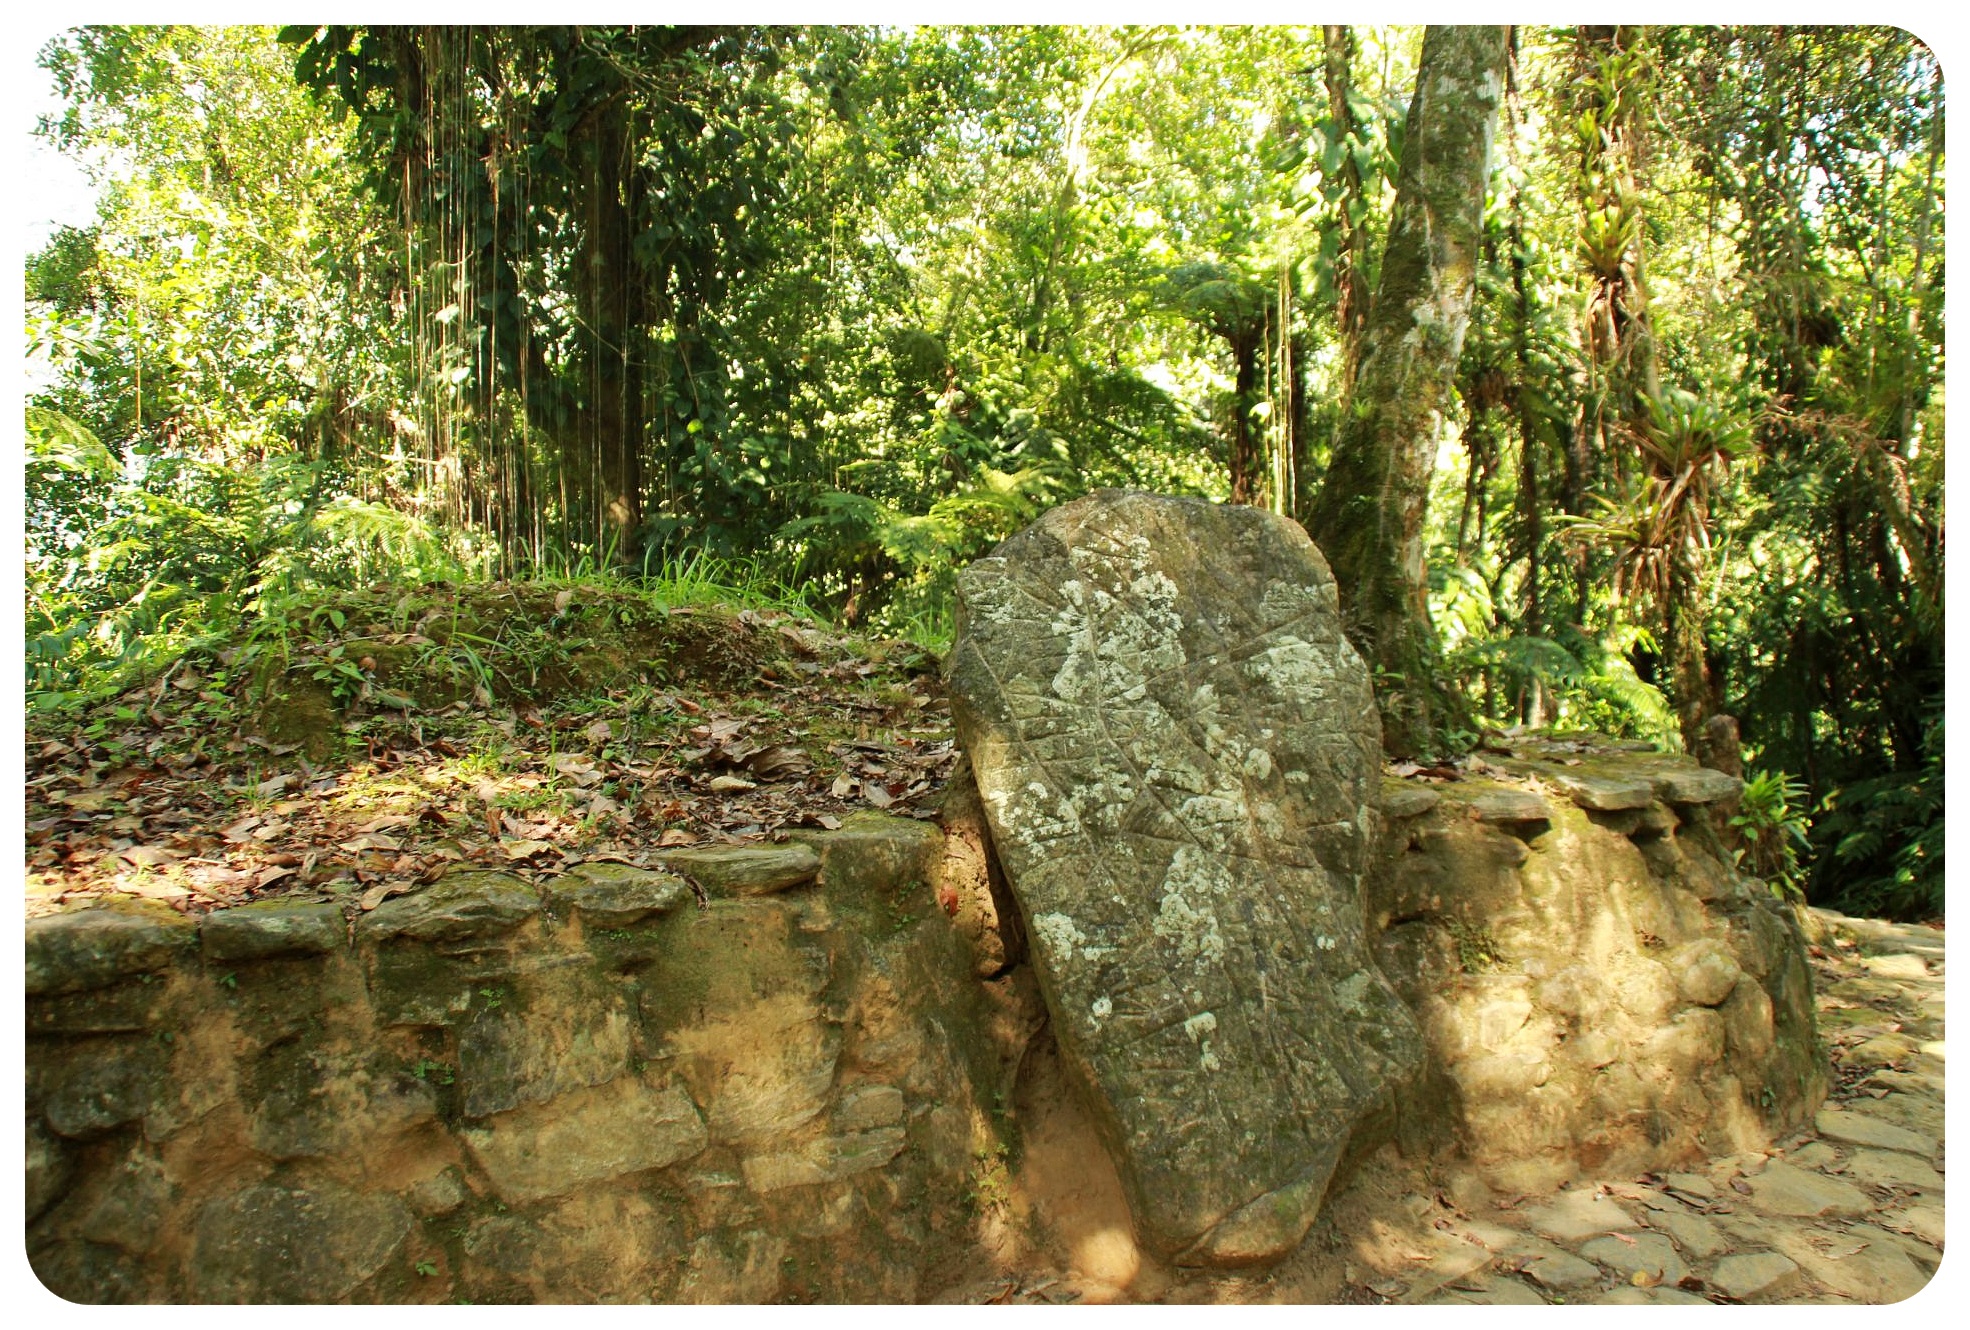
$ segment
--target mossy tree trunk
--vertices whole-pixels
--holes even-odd
[[[1363,330],[1360,368],[1335,444],[1333,459],[1306,526],[1333,568],[1355,642],[1379,672],[1385,746],[1396,755],[1428,751],[1453,702],[1434,682],[1437,648],[1427,609],[1423,530],[1440,420],[1449,403],[1474,292],[1488,161],[1505,85],[1507,29],[1495,26],[1431,26],[1425,34],[1416,90],[1409,109],[1390,231],[1374,302]]]

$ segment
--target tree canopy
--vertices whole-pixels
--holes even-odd
[[[1303,521],[1329,550],[1387,697],[1420,672],[1441,701],[1410,728],[1416,757],[1466,750],[1511,724],[1590,728],[1696,747],[1711,716],[1736,717],[1754,777],[1743,817],[1757,851],[1853,909],[1942,910],[1944,103],[1939,64],[1911,34],[1888,27],[1520,27],[1496,36],[1488,131],[1455,226],[1465,311],[1428,393],[1399,385],[1389,352],[1418,327],[1404,200],[1466,99],[1431,102],[1435,44],[1417,27],[93,27],[70,30],[41,53],[64,106],[39,132],[89,165],[102,190],[94,225],[60,231],[26,261],[30,356],[45,369],[28,407],[28,704],[57,711],[116,690],[274,602],[357,581],[584,573],[633,579],[698,556],[740,563],[837,619],[943,643],[954,570],[1051,505],[1098,486],[1135,486],[1263,505]],[[1362,508],[1374,458],[1401,448],[1414,502],[1394,528]],[[1377,654],[1395,604],[1415,634],[1403,666]]]

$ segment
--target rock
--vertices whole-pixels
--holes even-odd
[[[574,1091],[543,1104],[531,1105],[493,1118],[486,1127],[463,1129],[461,1136],[502,1197],[516,1203],[565,1194],[579,1187],[693,1158],[705,1146],[707,1137],[703,1121],[687,1096],[676,1086],[659,1088],[627,1075],[603,1087]]]
[[[1597,1235],[1635,1228],[1634,1216],[1614,1201],[1586,1190],[1560,1192],[1550,1203],[1526,1211],[1527,1221],[1536,1232],[1560,1242],[1577,1242]]]
[[[933,896],[972,949],[975,975],[988,979],[1004,974],[1026,956],[1023,926],[992,845],[989,824],[967,758],[960,754],[940,807],[941,843],[930,873]]]
[[[1860,1112],[1835,1108],[1822,1108],[1815,1118],[1815,1125],[1821,1136],[1846,1143],[1914,1154],[1926,1159],[1934,1157],[1937,1148],[1934,1140]]]
[[[1798,1282],[1799,1268],[1791,1259],[1774,1252],[1755,1252],[1727,1256],[1717,1261],[1708,1283],[1739,1302],[1761,1297],[1776,1298],[1791,1292]]]
[[[1867,1196],[1847,1183],[1780,1162],[1773,1162],[1749,1179],[1752,1205],[1769,1214],[1809,1217],[1853,1215],[1864,1213],[1870,1208]]]
[[[1841,1161],[1840,1151],[1825,1142],[1816,1140],[1788,1154],[1788,1161],[1798,1167],[1833,1172],[1839,1169],[1831,1167]]]
[[[1590,1262],[1563,1251],[1555,1251],[1532,1257],[1524,1263],[1523,1272],[1543,1286],[1560,1291],[1566,1291],[1597,1283],[1601,1275],[1599,1268]]]
[[[1563,790],[1574,803],[1584,809],[1608,812],[1646,808],[1654,798],[1653,782],[1644,776],[1585,773],[1562,768],[1541,768],[1540,775]]]
[[[1381,810],[1384,818],[1393,821],[1416,817],[1428,812],[1440,804],[1441,796],[1435,789],[1401,780],[1383,780],[1381,787]]]
[[[168,1095],[170,1068],[166,1050],[153,1040],[117,1039],[82,1045],[70,1050],[66,1063],[42,1104],[48,1124],[59,1134],[72,1139],[89,1140],[141,1119]]]
[[[1872,974],[1881,978],[1905,980],[1925,980],[1929,978],[1929,967],[1919,956],[1907,954],[1863,955],[1860,959],[1862,965]]]
[[[75,1173],[74,1157],[68,1146],[37,1117],[29,1116],[26,1125],[25,1208],[26,1220],[30,1224],[66,1192]]]
[[[782,1261],[789,1245],[784,1237],[755,1230],[732,1234],[703,1234],[692,1245],[687,1268],[674,1300],[689,1305],[763,1304],[774,1300],[780,1289]]]
[[[333,1053],[296,1042],[284,1043],[264,1054],[253,1071],[263,1090],[257,1095],[249,1093],[248,1138],[256,1151],[278,1160],[338,1157],[437,1117],[438,1103],[434,1086],[380,1054]]]
[[[1945,1188],[1942,1176],[1927,1164],[1907,1154],[1895,1151],[1860,1149],[1849,1159],[1845,1172],[1853,1179],[1867,1185],[1905,1187],[1940,1196]]]
[[[1651,1220],[1652,1225],[1668,1234],[1689,1258],[1700,1260],[1713,1255],[1728,1245],[1726,1238],[1714,1222],[1699,1215],[1669,1211],[1655,1214]]]
[[[643,923],[691,899],[690,889],[680,877],[612,862],[590,862],[572,866],[566,874],[546,885],[547,896],[558,911],[572,911],[580,917],[585,929],[612,930]]]
[[[124,978],[161,972],[185,956],[196,944],[196,927],[190,919],[159,903],[120,898],[113,903],[61,912],[28,920],[25,927],[25,980],[27,996],[57,995],[99,989]]]
[[[1771,999],[1761,984],[1747,974],[1737,982],[1728,997],[1719,1009],[1723,1015],[1728,1046],[1736,1053],[1751,1057],[1762,1057],[1770,1050],[1774,1037],[1774,1014]]]
[[[995,844],[1030,927],[1029,943],[1064,1059],[1089,1089],[1145,1245],[1160,1256],[1207,1264],[1279,1255],[1301,1240],[1356,1122],[1421,1063],[1415,1021],[1369,958],[1358,909],[1369,801],[1380,774],[1379,734],[1366,669],[1342,633],[1331,574],[1297,525],[1255,508],[1105,490],[1054,510],[959,575],[959,631],[949,662],[953,716],[985,803]]]
[[[1475,1278],[1476,1287],[1468,1290],[1458,1290],[1453,1296],[1442,1300],[1479,1305],[1507,1306],[1516,1305],[1546,1306],[1549,1302],[1520,1280],[1498,1275],[1480,1275]]]
[[[810,845],[792,842],[782,845],[717,846],[670,851],[661,859],[667,868],[696,880],[709,894],[728,896],[766,895],[814,882],[821,869],[821,858]]]
[[[1657,799],[1643,808],[1635,833],[1630,834],[1659,837],[1675,831],[1681,821],[1672,808]]]
[[[1902,1209],[1883,1212],[1880,1216],[1882,1224],[1892,1230],[1907,1232],[1934,1247],[1941,1248],[1945,1238],[1944,1211],[1942,1205],[1924,1202],[1910,1205]]]
[[[902,1092],[894,1087],[885,1085],[867,1085],[844,1092],[836,1104],[832,1118],[837,1130],[851,1133],[882,1127],[894,1126],[902,1123],[906,1110],[906,1103]]]
[[[79,1240],[32,1245],[27,1252],[34,1274],[49,1291],[68,1301],[84,1305],[131,1304],[160,1300],[146,1289],[145,1269],[137,1257],[116,1247]]]
[[[1741,975],[1740,967],[1725,945],[1712,939],[1701,939],[1678,948],[1665,961],[1677,982],[1679,993],[1685,1001],[1705,1007],[1717,1006],[1730,996]]]
[[[1675,1287],[1663,1286],[1644,1288],[1631,1285],[1623,1285],[1594,1300],[1597,1305],[1709,1305],[1707,1299]]]
[[[506,934],[539,913],[540,901],[536,890],[523,880],[504,873],[481,871],[454,873],[422,892],[386,901],[358,922],[358,937],[368,943],[400,938],[428,943],[458,943],[487,940]]]
[[[1868,1225],[1857,1225],[1824,1246],[1802,1239],[1787,1244],[1787,1252],[1814,1280],[1836,1295],[1862,1302],[1881,1304],[1900,1302],[1923,1290],[1931,1276],[1898,1246],[1894,1236]]]
[[[790,1187],[813,1185],[833,1181],[881,1167],[902,1152],[907,1140],[905,1130],[898,1125],[838,1136],[822,1137],[802,1148],[752,1156],[743,1161],[742,1168],[747,1185],[757,1193],[769,1193]]]
[[[405,1197],[416,1214],[424,1217],[439,1216],[452,1213],[472,1197],[456,1167],[449,1167],[412,1185]]]
[[[117,1247],[139,1256],[149,1253],[163,1239],[163,1220],[176,1194],[157,1156],[139,1144],[120,1156],[111,1183],[94,1189],[88,1209],[75,1224],[75,1234],[90,1241]]]
[[[1715,1199],[1718,1194],[1715,1184],[1708,1178],[1701,1174],[1684,1172],[1671,1172],[1664,1176],[1664,1184],[1671,1189],[1695,1197],[1705,1199]]]
[[[1613,1234],[1592,1239],[1580,1246],[1581,1255],[1617,1272],[1626,1279],[1638,1274],[1663,1285],[1676,1285],[1690,1272],[1669,1239],[1659,1234],[1645,1232]]]
[[[1511,787],[1498,787],[1479,794],[1468,802],[1471,816],[1482,822],[1509,824],[1549,821],[1552,814],[1551,806],[1543,799],[1529,791]]]
[[[410,1211],[393,1196],[360,1194],[325,1181],[304,1190],[261,1184],[207,1204],[198,1214],[191,1271],[198,1302],[328,1303],[348,1297],[392,1260],[411,1230]]]
[[[1707,768],[1692,765],[1685,767],[1669,767],[1656,771],[1652,780],[1655,795],[1668,804],[1693,804],[1734,803],[1741,795],[1743,782],[1739,779]]]
[[[808,845],[819,854],[818,878],[823,889],[831,895],[843,893],[884,897],[906,895],[925,883],[940,848],[940,831],[930,823],[872,810],[861,810],[847,815],[839,829],[831,831],[799,830],[791,834],[794,841]]]
[[[467,1117],[481,1118],[611,1080],[627,1067],[631,1054],[633,1017],[622,995],[584,991],[535,993],[524,1010],[499,1008],[479,1012],[474,1019],[457,1026],[458,1069],[463,1111]]]
[[[199,932],[205,958],[213,963],[248,962],[280,956],[334,953],[347,944],[347,927],[340,907],[332,903],[264,901],[212,912],[203,919]]]

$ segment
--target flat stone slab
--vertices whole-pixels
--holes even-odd
[[[1657,797],[1670,804],[1706,804],[1735,801],[1741,796],[1743,784],[1739,778],[1701,766],[1667,767],[1651,773],[1652,784]]]
[[[1772,1297],[1784,1295],[1798,1282],[1799,1268],[1795,1262],[1776,1252],[1757,1252],[1729,1255],[1718,1260],[1709,1280],[1710,1284],[1730,1297],[1743,1301],[1756,1297]]]
[[[567,874],[547,885],[547,893],[556,906],[577,912],[586,927],[618,930],[663,914],[692,898],[690,889],[681,877],[611,862],[590,862],[571,867]]]
[[[1627,1278],[1639,1273],[1664,1285],[1676,1285],[1690,1272],[1672,1242],[1663,1235],[1647,1232],[1606,1235],[1586,1242],[1580,1248],[1581,1255],[1617,1272]]]
[[[1478,821],[1509,824],[1551,820],[1552,807],[1543,799],[1530,791],[1507,787],[1500,787],[1479,793],[1467,802],[1472,815]]]
[[[1526,1211],[1526,1219],[1535,1231],[1558,1242],[1576,1242],[1603,1234],[1634,1229],[1634,1215],[1611,1199],[1586,1191],[1561,1192],[1549,1203]]]
[[[379,941],[402,938],[427,943],[456,943],[495,938],[523,924],[539,912],[541,901],[534,887],[519,878],[498,872],[468,871],[450,875],[422,892],[386,901],[358,922],[358,934],[368,940]]]
[[[1815,1117],[1815,1127],[1821,1136],[1845,1143],[1914,1154],[1926,1159],[1932,1158],[1936,1151],[1936,1142],[1930,1138],[1863,1113],[1835,1108],[1824,1108]]]
[[[1280,1255],[1304,1236],[1356,1120],[1422,1060],[1417,1025],[1367,953],[1358,904],[1371,797],[1382,777],[1378,724],[1366,669],[1342,633],[1332,575],[1299,526],[1255,508],[1105,490],[1054,510],[958,576],[959,630],[948,668],[954,720],[975,772],[996,846],[1028,923],[1032,953],[1064,1059],[1082,1085],[1123,1179],[1142,1243],[1158,1255],[1188,1263],[1238,1263]]]
[[[405,1204],[388,1194],[359,1194],[332,1183],[321,1183],[302,1190],[261,1184],[205,1205],[195,1225],[196,1246],[192,1264],[197,1300],[205,1302],[331,1302],[347,1296],[384,1268],[409,1236],[413,1221]]]
[[[503,1198],[517,1203],[565,1194],[585,1185],[678,1162],[695,1156],[707,1145],[707,1128],[689,1097],[677,1086],[655,1088],[634,1077],[623,1077],[607,1085],[575,1092],[491,1118],[484,1128],[467,1128],[460,1134]]]
[[[821,868],[821,858],[812,846],[796,842],[779,845],[714,846],[671,851],[660,857],[666,868],[696,880],[710,894],[730,896],[753,896],[770,894],[815,882]]]
[[[1871,1207],[1867,1196],[1848,1183],[1780,1162],[1773,1162],[1746,1181],[1752,1190],[1751,1201],[1755,1207],[1769,1214],[1804,1217],[1861,1215]]]
[[[1544,1287],[1562,1291],[1583,1287],[1597,1282],[1601,1274],[1598,1266],[1569,1253],[1555,1252],[1536,1256],[1524,1263],[1523,1272]]]
[[[348,929],[340,907],[330,902],[301,902],[265,901],[208,913],[200,927],[200,939],[206,959],[221,962],[255,961],[280,956],[331,953],[347,945]]]
[[[1434,789],[1404,781],[1396,780],[1383,782],[1381,810],[1385,819],[1398,820],[1419,816],[1437,807],[1441,802],[1441,795]]]
[[[165,969],[197,943],[194,922],[163,905],[133,900],[67,911],[28,920],[25,927],[25,979],[27,996],[55,995],[101,988],[122,979]]]
[[[1944,1180],[1938,1172],[1919,1159],[1898,1151],[1863,1149],[1857,1151],[1844,1170],[1853,1179],[1867,1185],[1906,1187],[1933,1195],[1941,1195],[1944,1189]]]
[[[1541,775],[1558,787],[1578,806],[1593,811],[1618,811],[1645,808],[1654,800],[1654,782],[1646,776],[1576,772],[1561,768],[1541,770]]]

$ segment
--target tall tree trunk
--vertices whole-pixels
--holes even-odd
[[[1342,392],[1351,391],[1358,370],[1362,335],[1371,303],[1367,281],[1367,237],[1363,181],[1352,151],[1343,154],[1339,175],[1342,183],[1337,222],[1339,231],[1334,280],[1337,301],[1336,316],[1342,347]],[[1348,100],[1354,44],[1350,27],[1343,25],[1324,25],[1324,82],[1335,133],[1343,143],[1358,135],[1357,125]]]
[[[1227,339],[1234,359],[1234,385],[1229,443],[1229,465],[1232,503],[1263,506],[1266,501],[1266,465],[1253,430],[1252,413],[1259,400],[1259,352],[1264,343],[1263,325],[1255,325]]]
[[[1375,298],[1364,332],[1361,366],[1308,527],[1334,569],[1353,638],[1383,675],[1384,746],[1399,756],[1433,748],[1437,726],[1453,702],[1433,681],[1437,642],[1428,615],[1422,530],[1435,459],[1437,424],[1449,401],[1473,298],[1489,153],[1502,99],[1507,55],[1507,30],[1496,26],[1431,26],[1425,34],[1415,93],[1406,120],[1405,141],[1387,247]]]
[[[597,541],[604,549],[613,541],[618,559],[629,559],[631,540],[641,520],[642,387],[632,344],[638,330],[641,285],[631,267],[629,210],[624,187],[630,175],[630,135],[625,100],[619,95],[597,108],[593,125],[593,163],[585,193],[583,249],[590,392],[589,420],[596,446],[595,504]]]

